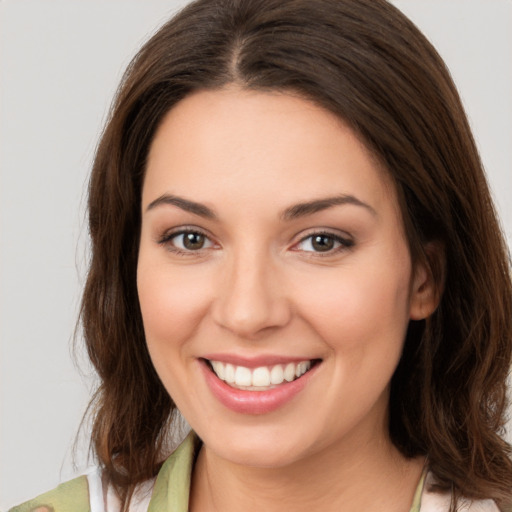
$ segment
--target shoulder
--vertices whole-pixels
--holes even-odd
[[[120,512],[121,504],[117,495],[113,488],[102,476],[101,468],[93,468],[84,475],[64,483],[53,490],[41,495],[34,499],[12,508],[7,512]],[[155,479],[140,483],[135,489],[130,503],[129,512],[146,512]]]
[[[425,478],[423,490],[421,497],[421,503],[420,512],[449,512],[451,501],[451,493],[434,490],[435,482],[435,478],[430,471]],[[501,512],[494,501],[490,499],[482,500],[471,500],[463,497],[459,502],[457,510],[460,512]]]
[[[134,512],[158,511],[163,509],[174,510],[186,510],[190,488],[190,480],[194,457],[199,444],[197,437],[192,431],[164,463],[157,477],[140,483],[135,489],[130,502],[129,511]],[[7,512],[117,512],[122,508],[116,493],[111,485],[104,479],[100,468],[93,468],[87,474],[61,484],[57,488],[34,499],[12,508]]]
[[[90,512],[89,490],[88,477],[84,475],[64,483],[60,485],[52,491],[45,493],[34,499],[12,508],[9,512],[66,512],[70,511],[77,512]]]

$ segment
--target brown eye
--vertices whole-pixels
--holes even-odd
[[[183,245],[185,249],[192,250],[196,250],[200,249],[204,247],[206,238],[203,234],[199,233],[190,232],[183,234]]]
[[[166,246],[169,250],[182,253],[198,251],[213,247],[213,242],[204,234],[198,231],[191,231],[183,231],[164,236],[159,243]]]
[[[328,251],[333,249],[335,245],[335,241],[332,236],[324,235],[314,235],[311,240],[311,244],[314,250],[319,252],[323,252]]]
[[[351,248],[354,244],[353,240],[340,237],[339,235],[335,234],[319,232],[310,235],[304,238],[295,246],[295,250],[312,253],[324,253],[335,254],[343,250]]]

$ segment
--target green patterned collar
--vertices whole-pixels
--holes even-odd
[[[163,511],[176,512],[187,512],[188,508],[192,471],[195,458],[196,452],[200,444],[198,437],[191,431],[186,438],[167,460],[166,460],[158,474],[148,509],[148,512],[159,512]]]

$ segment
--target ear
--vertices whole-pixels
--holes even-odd
[[[410,319],[415,320],[422,320],[427,318],[435,311],[439,304],[444,289],[445,273],[445,257],[443,244],[439,242],[430,242],[424,246],[425,257],[422,261],[418,261],[414,269],[414,273],[412,281],[410,305]]]

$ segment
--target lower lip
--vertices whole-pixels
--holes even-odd
[[[200,360],[200,364],[208,386],[213,395],[226,407],[235,412],[245,414],[259,415],[269,413],[278,409],[290,401],[305,387],[312,375],[318,367],[318,364],[299,378],[291,382],[286,382],[268,390],[262,391],[254,391],[242,390],[232,387],[217,377],[204,360]]]

